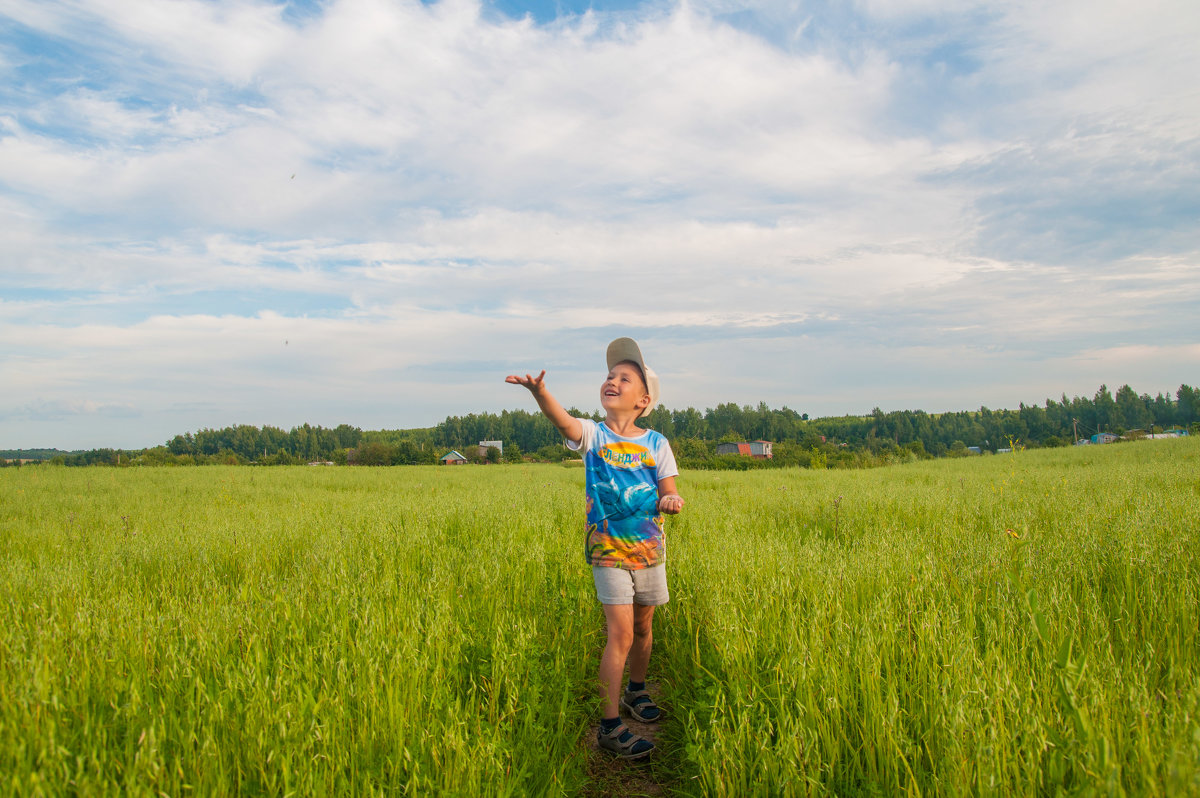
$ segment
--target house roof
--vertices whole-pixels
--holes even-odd
[[[460,453],[453,449],[452,451],[443,456],[440,460],[446,460],[453,459],[466,460],[467,458]]]

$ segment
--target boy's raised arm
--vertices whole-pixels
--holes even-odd
[[[533,395],[543,413],[558,429],[565,439],[570,441],[574,444],[578,444],[582,438],[582,426],[578,419],[571,416],[549,392],[544,383],[545,369],[536,377],[527,374],[523,377],[516,375],[510,375],[506,377],[506,383],[521,385],[527,388]]]

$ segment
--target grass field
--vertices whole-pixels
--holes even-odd
[[[6,794],[356,794],[545,795],[601,792],[583,737],[599,706],[591,687],[603,632],[582,552],[582,470],[555,466],[348,468],[40,468],[0,470],[0,784]],[[710,795],[1077,794],[1200,794],[1200,441],[1183,440],[1025,452],[860,471],[689,472],[679,482],[689,506],[668,527],[673,601],[657,614],[653,669],[668,713],[655,759],[639,775],[667,792]]]

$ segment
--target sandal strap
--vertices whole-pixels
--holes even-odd
[[[643,689],[635,691],[626,691],[625,698],[630,705],[639,706],[657,706],[650,695],[648,691]]]
[[[609,732],[599,731],[599,745],[623,758],[632,759],[638,759],[649,754],[654,748],[654,743],[646,738],[637,734],[631,730],[623,722]]]
[[[626,749],[630,749],[639,741],[645,739],[632,731],[628,727],[623,721],[615,729],[603,735],[609,738],[622,748]],[[622,741],[622,737],[626,734],[630,735],[627,740]]]

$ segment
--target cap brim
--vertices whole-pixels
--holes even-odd
[[[651,399],[650,404],[641,412],[640,417],[644,417],[650,414],[657,404],[660,396],[660,390],[659,379],[656,373],[650,368],[643,365],[643,371],[645,378],[648,393]]]

